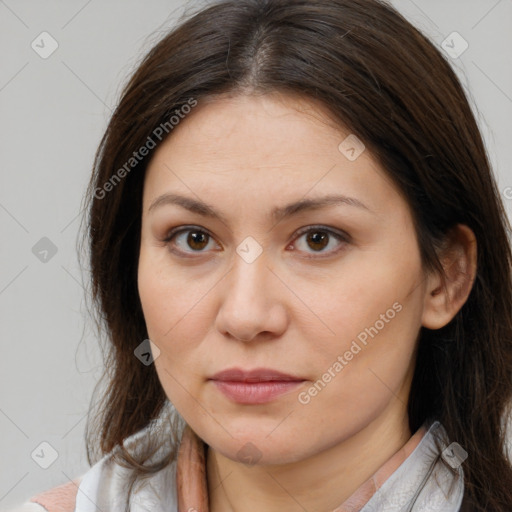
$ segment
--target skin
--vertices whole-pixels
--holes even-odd
[[[174,130],[153,156],[145,177],[138,286],[149,337],[161,351],[154,364],[165,393],[189,425],[207,445],[207,475],[211,512],[330,511],[345,500],[411,438],[406,407],[413,372],[417,337],[421,326],[437,329],[449,322],[467,299],[477,266],[474,234],[461,225],[448,245],[444,262],[449,271],[447,288],[442,288],[440,276],[424,272],[409,205],[367,149],[352,162],[337,147],[350,134],[329,120],[323,107],[314,100],[283,94],[222,96],[199,104]],[[302,377],[306,381],[293,391],[260,405],[238,404],[225,397],[208,378],[218,371],[235,366],[247,369],[267,367]],[[306,405],[298,400],[299,393],[309,390],[365,328],[372,326],[397,302],[402,308]],[[303,198],[317,198],[334,192],[360,200],[367,208],[341,204],[303,212],[277,222],[268,216],[272,209]],[[148,210],[156,197],[171,192],[206,202],[224,215],[224,220],[205,217],[170,203]],[[322,245],[296,233],[302,228],[321,224],[309,236],[329,230],[346,234],[346,241],[338,241],[332,233]],[[235,251],[248,236],[256,240],[263,252],[250,264]],[[172,228],[182,226],[205,231],[204,238],[189,239],[190,232],[180,233],[170,242],[163,241]],[[244,446],[258,459],[255,464],[243,464],[237,452]]]

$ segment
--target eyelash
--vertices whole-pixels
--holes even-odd
[[[317,259],[334,255],[343,249],[345,243],[349,243],[349,236],[341,232],[335,231],[325,226],[316,225],[314,226],[309,226],[298,231],[296,234],[294,239],[311,232],[319,232],[326,233],[330,236],[332,236],[340,242],[342,242],[342,246],[340,248],[333,250],[327,252],[328,256],[306,256],[305,259]],[[211,239],[215,238],[206,231],[196,226],[188,226],[184,227],[183,226],[171,230],[163,241],[166,245],[170,245],[173,238],[182,233],[185,233],[193,231],[205,234]],[[188,256],[185,254],[190,254],[185,251],[173,249],[169,249],[174,253],[184,257],[194,258],[196,256]],[[205,251],[191,251],[200,254]],[[322,250],[316,254],[322,254]]]

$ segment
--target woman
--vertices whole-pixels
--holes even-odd
[[[112,345],[106,363],[108,383],[97,415],[88,430],[89,471],[79,479],[32,498],[32,510],[163,510],[228,512],[273,511],[509,511],[512,507],[512,468],[504,450],[512,381],[512,341],[509,225],[495,185],[479,130],[457,77],[437,49],[388,4],[374,0],[226,0],[207,6],[171,32],[150,51],[127,85],[98,150],[88,195],[88,235],[94,299]]]

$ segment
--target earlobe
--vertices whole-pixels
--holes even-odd
[[[469,296],[475,279],[477,268],[477,245],[476,238],[473,232],[467,225],[458,224],[447,234],[446,243],[439,257],[444,270],[444,276],[437,274],[432,274],[427,277],[427,285],[425,291],[424,307],[422,321],[422,325],[430,329],[439,329],[448,324],[462,307]]]

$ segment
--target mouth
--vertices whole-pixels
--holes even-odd
[[[269,402],[279,397],[292,391],[302,384],[307,379],[267,368],[260,368],[252,370],[244,370],[237,368],[232,368],[217,373],[209,379],[216,387],[220,391],[229,399],[237,403],[244,404],[260,404]]]

